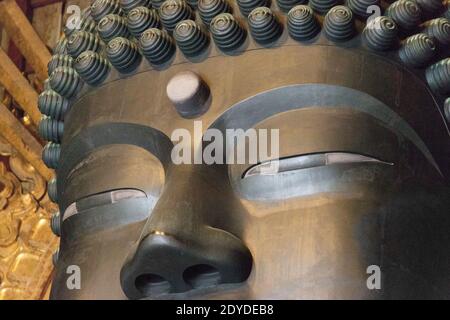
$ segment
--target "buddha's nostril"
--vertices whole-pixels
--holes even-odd
[[[214,286],[220,283],[221,277],[220,272],[215,268],[209,265],[205,264],[199,264],[188,267],[183,273],[183,280],[194,288]]]
[[[135,279],[135,285],[138,290],[145,296],[152,296],[150,295],[169,293],[171,289],[171,285],[168,281],[159,275],[153,274],[147,273],[149,274],[142,274]]]
[[[161,233],[150,233],[142,239],[133,256],[128,258],[121,270],[121,283],[123,291],[130,299],[137,299],[172,294],[185,293],[199,289],[213,288],[222,284],[242,283],[247,279],[252,267],[252,256],[240,239],[225,231],[211,227],[201,226],[188,238],[180,231]],[[179,233],[178,238],[169,234]]]

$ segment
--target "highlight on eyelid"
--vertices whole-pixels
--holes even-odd
[[[280,173],[305,169],[324,166],[336,164],[355,163],[378,163],[391,166],[395,164],[384,161],[368,156],[355,153],[341,152],[328,152],[326,153],[320,153],[300,155],[292,156],[279,159],[262,162],[254,165],[250,167],[243,173],[242,178],[244,179],[252,176],[267,175],[272,175]]]
[[[70,217],[74,215],[79,213],[79,211],[90,209],[94,207],[99,206],[110,204],[114,204],[126,200],[143,198],[147,198],[147,195],[143,191],[135,189],[118,189],[104,192],[92,195],[85,198],[80,199],[75,202],[71,203],[67,208],[63,216],[63,221]]]

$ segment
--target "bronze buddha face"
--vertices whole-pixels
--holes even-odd
[[[72,106],[64,118],[64,134],[57,170],[57,199],[61,213],[56,222],[61,239],[51,297],[58,299],[122,298],[243,298],[247,299],[448,298],[450,255],[448,251],[450,219],[449,176],[450,133],[442,113],[444,94],[430,91],[423,75],[396,56],[396,38],[390,34],[403,21],[396,21],[395,6],[388,17],[381,18],[380,36],[392,48],[375,50],[369,33],[360,16],[355,24],[350,8],[339,6],[330,10],[324,18],[315,16],[309,6],[295,6],[286,14],[266,8],[250,11],[247,20],[233,17],[226,10],[209,21],[209,34],[191,19],[195,12],[183,0],[167,1],[159,8],[160,25],[142,32],[139,49],[123,34],[109,41],[104,51],[114,69],[105,62],[108,73],[89,75],[89,61],[99,58],[92,53],[76,58],[81,78],[88,83],[72,100]],[[71,266],[79,267],[81,288],[67,287]],[[57,81],[70,73],[58,68],[52,74],[54,87],[67,94]],[[174,160],[174,152],[184,142],[185,161]],[[250,136],[261,132],[271,133],[255,146]],[[171,29],[173,10],[186,16]],[[205,20],[206,1],[199,1],[199,19]],[[167,51],[154,55],[155,43],[164,44]],[[241,147],[226,133],[240,132]],[[307,17],[311,33],[304,35],[305,25],[297,25]],[[235,32],[231,38],[222,37],[230,24]],[[230,161],[229,153],[239,157],[244,150],[243,161]],[[157,31],[161,25],[172,33]],[[175,53],[173,36],[180,52]]]

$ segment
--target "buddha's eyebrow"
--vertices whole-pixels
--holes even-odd
[[[259,175],[271,175],[285,172],[305,169],[324,166],[337,164],[360,163],[369,163],[369,162],[392,166],[394,163],[385,161],[369,156],[356,153],[342,152],[324,152],[320,153],[297,155],[261,162],[250,167],[243,173],[242,178]],[[273,168],[277,168],[274,171]]]

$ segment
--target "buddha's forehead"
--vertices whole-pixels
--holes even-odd
[[[296,108],[326,105],[346,105],[368,111],[375,100],[385,105],[414,125],[420,126],[418,118],[425,117],[441,119],[439,109],[420,77],[411,73],[404,67],[393,61],[359,49],[332,47],[320,43],[303,47],[299,45],[293,46],[287,39],[285,45],[269,50],[260,47],[237,56],[213,56],[198,64],[183,62],[175,63],[165,70],[153,70],[143,62],[142,71],[130,77],[123,78],[119,75],[111,75],[112,80],[98,88],[87,89],[77,102],[72,112],[77,114],[75,118],[68,114],[69,119],[73,118],[65,132],[67,139],[84,127],[107,120],[121,119],[122,121],[150,126],[167,134],[177,128],[192,129],[192,121],[201,120],[205,130],[226,115],[232,113],[241,115],[230,127],[257,124],[249,122],[261,120],[276,113]],[[168,85],[174,93],[182,95],[184,88],[170,87],[170,80],[178,74],[188,71],[196,72],[210,87],[212,99],[208,111],[194,119],[187,119],[180,116],[166,93]],[[102,112],[108,110],[108,119],[92,119],[92,112]],[[352,96],[358,96],[358,91],[367,96],[367,100],[357,99],[359,106],[355,106]],[[289,90],[274,90],[280,87],[297,86]],[[259,111],[258,117],[248,111],[252,108]],[[438,121],[440,129],[445,131],[445,122]],[[425,114],[421,108],[424,105],[430,106]],[[119,113],[114,110],[127,110],[127,113]],[[270,108],[269,113],[258,110]],[[343,95],[344,88],[350,89]],[[403,80],[409,84],[405,88]],[[417,131],[424,130],[416,127]]]

